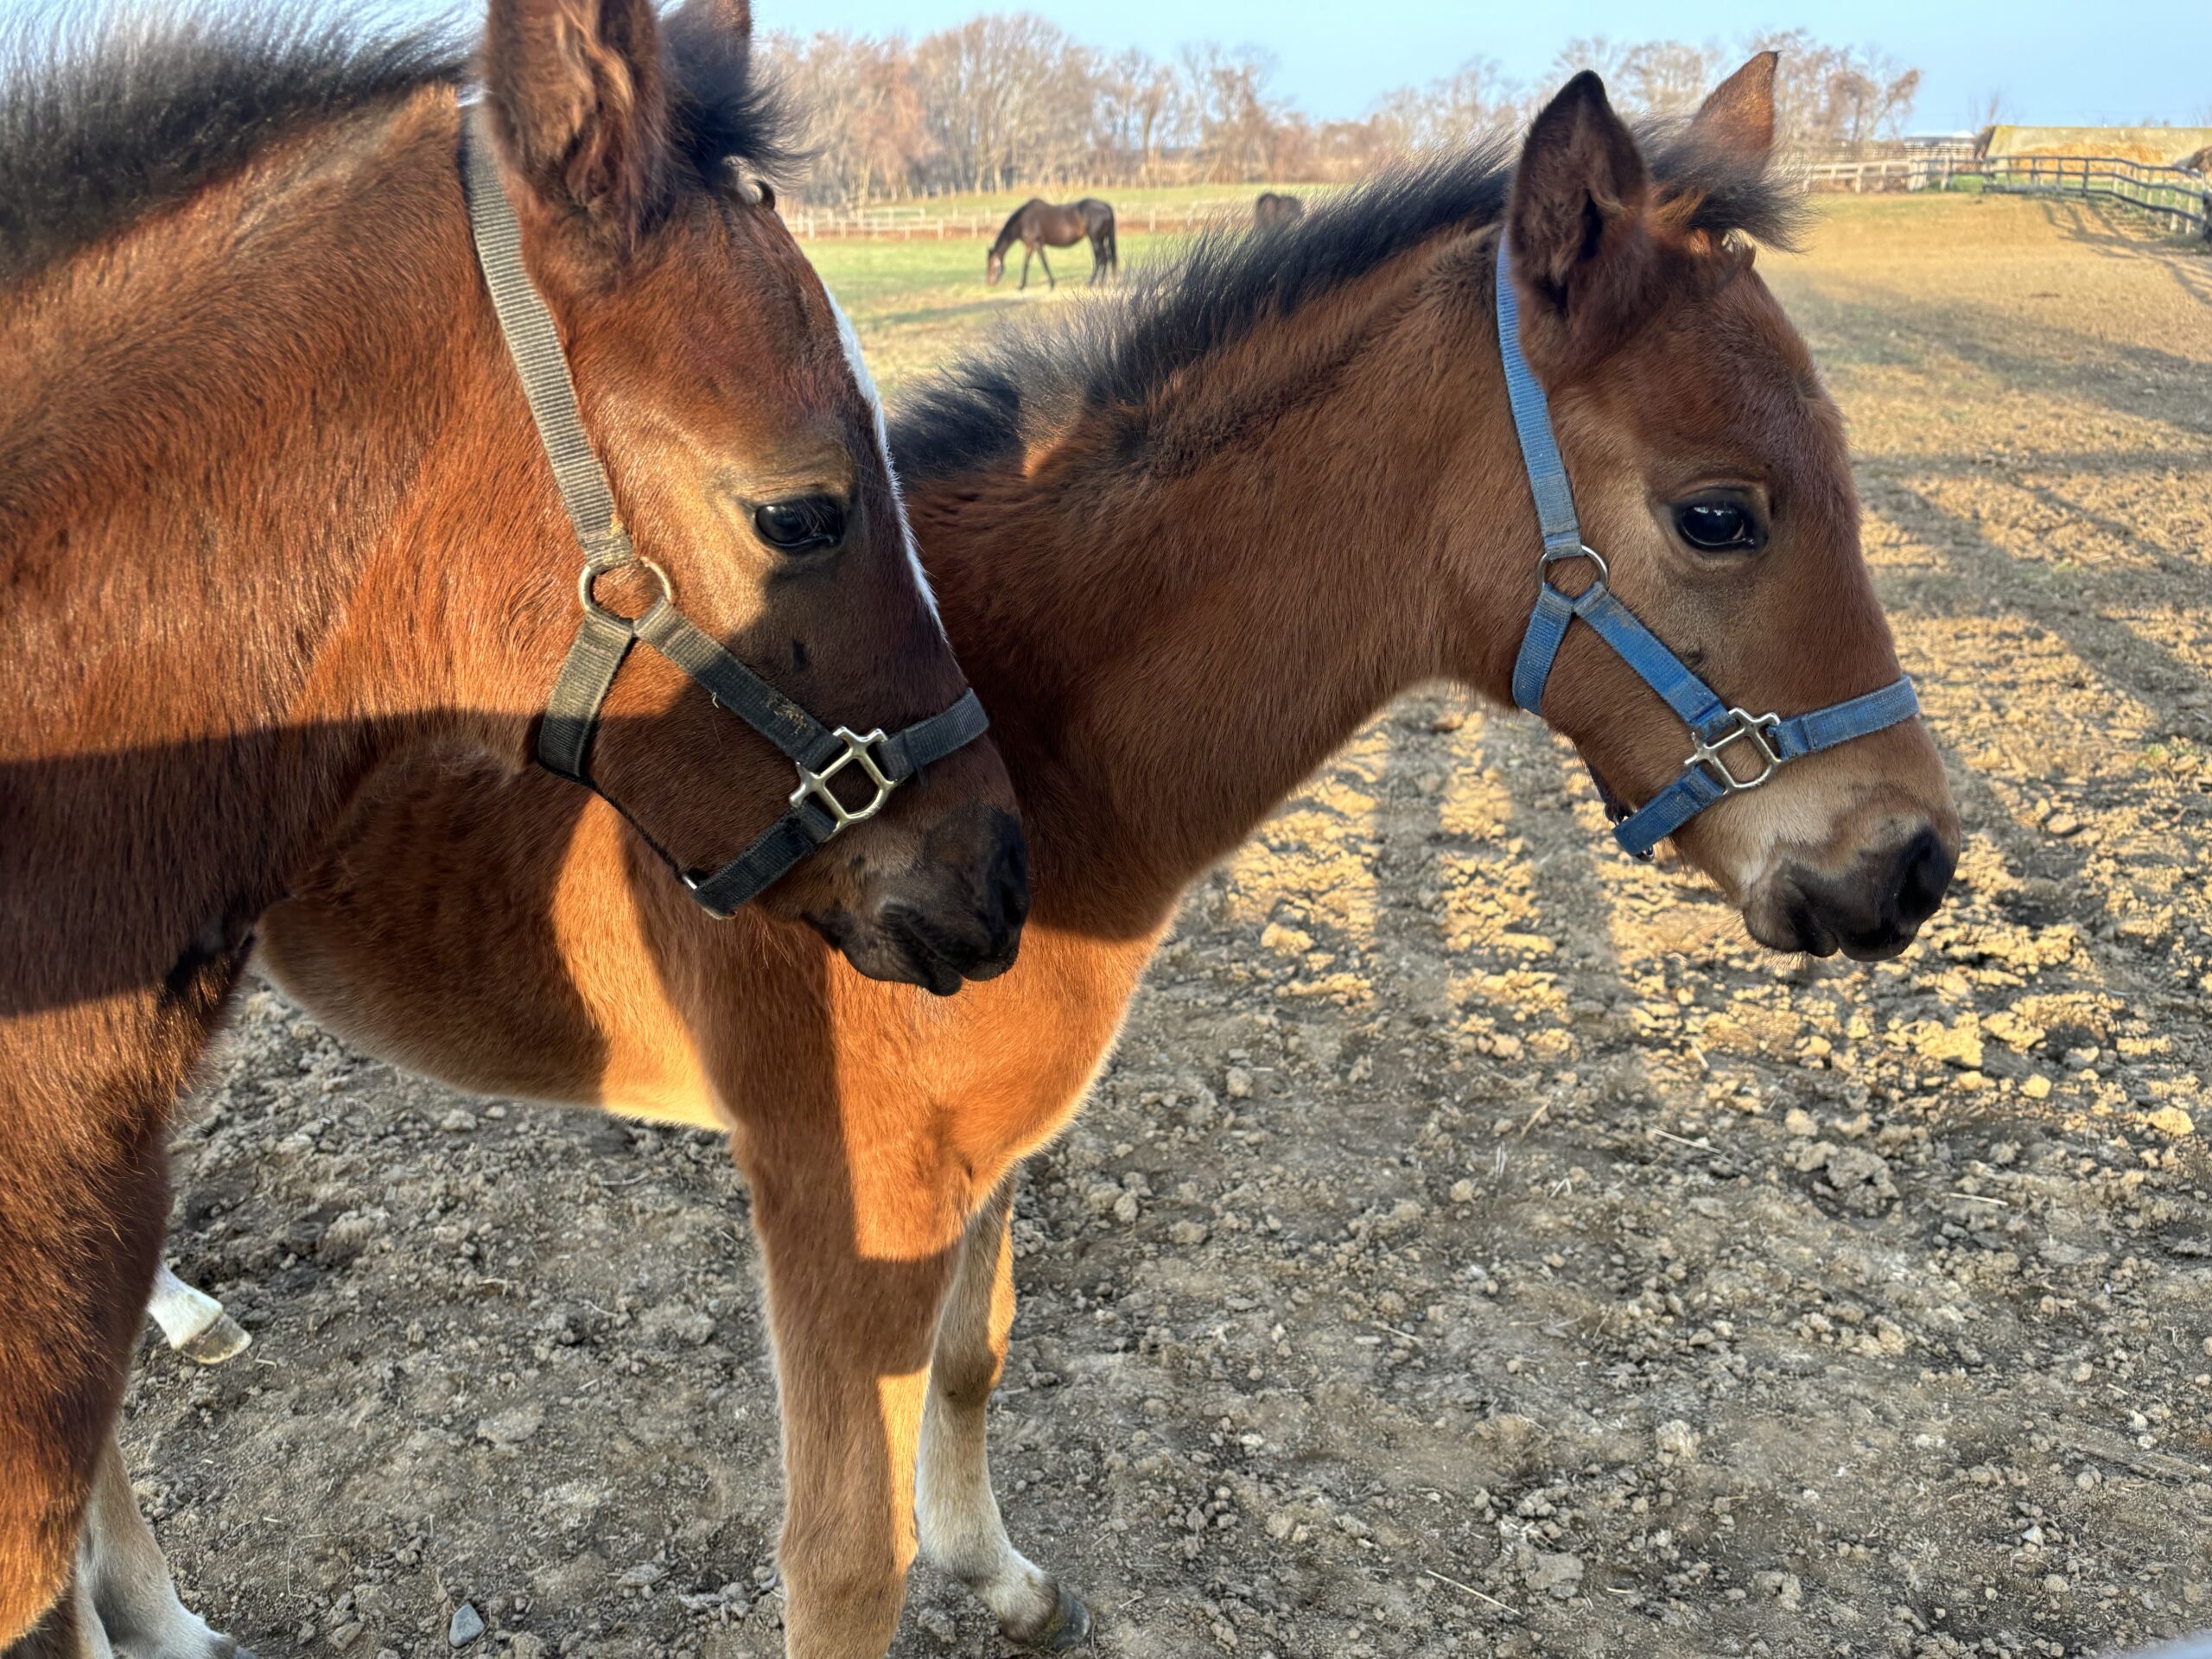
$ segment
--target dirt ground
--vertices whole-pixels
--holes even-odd
[[[994,1427],[1000,1489],[1017,1541],[1091,1599],[1105,1656],[2077,1655],[2212,1624],[2212,259],[2093,207],[1950,199],[1840,203],[1804,258],[1763,257],[1852,417],[1874,560],[1971,827],[1955,897],[1908,959],[1870,970],[1765,957],[1700,886],[1613,855],[1580,768],[1537,728],[1431,695],[1394,707],[1193,896],[1085,1116],[1030,1173],[1018,1221],[1023,1311]],[[488,1627],[472,1655],[775,1656],[775,1414],[740,1184],[713,1139],[453,1094],[355,1057],[263,990],[180,1138],[177,1265],[245,1319],[255,1347],[211,1371],[150,1344],[130,1391],[125,1448],[192,1601],[271,1658],[444,1655],[461,1603]],[[921,1572],[896,1652],[905,1659],[1002,1650],[958,1586]]]

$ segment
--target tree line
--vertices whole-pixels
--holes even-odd
[[[1800,29],[1751,37],[1735,46],[1585,37],[1570,42],[1541,86],[1511,81],[1494,60],[1478,56],[1438,80],[1389,92],[1359,119],[1318,121],[1272,90],[1273,64],[1264,51],[1197,43],[1165,60],[1141,49],[1100,52],[1033,13],[988,13],[920,38],[837,32],[770,36],[769,55],[809,114],[813,163],[802,194],[817,201],[848,205],[950,193],[1035,186],[1332,181],[1356,177],[1393,157],[1518,126],[1559,82],[1582,67],[1599,70],[1617,103],[1634,113],[1685,114],[1708,87],[1755,50],[1782,50],[1777,110],[1784,143],[1806,153],[1850,154],[1897,135],[1910,115],[1920,73],[1874,49],[1830,45]]]

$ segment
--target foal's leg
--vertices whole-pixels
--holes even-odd
[[[73,1648],[52,1635],[81,1624],[67,1608],[86,1609],[77,1548],[103,1453],[110,1445],[128,1357],[142,1326],[168,1208],[160,1103],[91,1091],[76,1122],[43,1120],[29,1090],[12,1097],[0,1075],[0,1301],[8,1306],[9,1329],[0,1342],[0,1654],[99,1654],[99,1639],[79,1630]]]
[[[1001,1377],[1014,1309],[1010,1236],[1014,1177],[1009,1175],[971,1222],[962,1247],[957,1274],[940,1320],[922,1432],[917,1508],[922,1551],[931,1562],[959,1577],[992,1610],[1009,1639],[1058,1651],[1080,1646],[1089,1639],[1090,1618],[1084,1605],[1017,1551],[1007,1537],[989,1482],[986,1419],[988,1396]]]
[[[766,1275],[782,1414],[788,1501],[779,1558],[785,1591],[786,1659],[881,1659],[895,1631],[916,1548],[913,1483],[916,1454],[938,1311],[953,1274],[959,1223],[936,1194],[914,1179],[895,1205],[846,1199],[849,1177],[836,1163],[788,1154],[747,1158]]]
[[[254,1659],[231,1638],[219,1634],[182,1605],[156,1540],[138,1510],[118,1446],[111,1439],[97,1468],[80,1541],[78,1580],[105,1634],[128,1659]]]

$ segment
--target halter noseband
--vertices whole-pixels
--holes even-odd
[[[1547,399],[1521,348],[1518,309],[1505,233],[1501,228],[1497,264],[1497,317],[1507,391],[1542,533],[1539,594],[1514,668],[1511,690],[1516,705],[1536,715],[1559,651],[1574,620],[1585,620],[1689,727],[1695,744],[1677,778],[1638,810],[1627,810],[1599,779],[1618,845],[1637,859],[1649,859],[1656,844],[1721,799],[1759,787],[1789,761],[1899,724],[1920,712],[1909,677],[1864,696],[1793,717],[1752,714],[1726,702],[1657,639],[1611,591],[1605,559],[1584,543],[1565,466],[1554,434]],[[1549,578],[1554,563],[1589,560],[1595,578],[1579,597],[1566,594]],[[1739,745],[1738,757],[1754,774],[1739,778],[1727,752]]]
[[[607,798],[710,913],[725,919],[842,830],[876,816],[899,785],[982,735],[989,722],[972,688],[946,710],[892,734],[829,728],[752,671],[676,608],[667,573],[638,554],[616,517],[606,474],[582,427],[572,381],[553,321],[522,262],[519,226],[505,190],[480,102],[464,111],[461,139],[465,183],[473,237],[499,326],[585,559],[578,579],[583,620],[548,701],[535,756],[540,765]],[[730,863],[706,874],[686,870],[590,779],[585,763],[604,703],[625,657],[637,642],[654,649],[778,747],[795,764],[799,779],[788,810]],[[633,565],[655,578],[660,596],[634,620],[607,610],[594,596],[600,576]],[[830,781],[849,772],[874,791],[866,804],[849,809],[833,791]]]

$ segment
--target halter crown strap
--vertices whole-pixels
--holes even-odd
[[[522,259],[520,228],[501,178],[485,107],[480,101],[462,113],[462,170],[472,233],[496,317],[585,560],[579,583],[583,617],[548,700],[536,753],[540,765],[606,798],[711,913],[727,918],[840,831],[879,813],[895,788],[985,734],[989,722],[972,688],[946,709],[893,734],[830,728],[747,667],[677,608],[666,572],[639,556],[615,512],[607,476],[582,427],[573,383],[555,324]],[[588,771],[588,752],[607,696],[632,645],[652,647],[706,690],[718,704],[774,743],[797,766],[798,783],[785,812],[734,859],[711,874],[686,871],[620,803],[600,790]],[[628,566],[640,567],[660,584],[660,597],[634,619],[607,611],[593,596],[597,575]],[[830,784],[849,772],[873,797],[854,807]]]
[[[499,173],[486,107],[480,100],[463,111],[464,179],[473,236],[493,308],[568,514],[590,565],[608,569],[627,563],[632,554],[629,539],[617,521],[607,475],[582,427],[574,388],[554,321],[531,279],[522,257],[520,227]]]
[[[1584,543],[1565,464],[1555,438],[1546,395],[1521,349],[1518,302],[1507,237],[1501,230],[1497,258],[1497,317],[1506,390],[1543,537],[1539,594],[1515,663],[1510,691],[1517,706],[1541,716],[1543,695],[1560,648],[1576,620],[1587,623],[1688,726],[1696,743],[1680,775],[1643,807],[1632,811],[1616,802],[1600,778],[1597,786],[1616,823],[1615,839],[1630,855],[1647,859],[1659,842],[1726,796],[1758,787],[1785,763],[1913,718],[1920,710],[1909,677],[1854,699],[1787,719],[1771,714],[1755,715],[1729,704],[1659,640],[1611,590],[1605,558]],[[1570,596],[1551,582],[1552,564],[1588,559],[1596,577],[1580,595]],[[1731,761],[1745,766],[1756,775],[1740,776]]]

